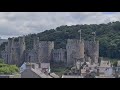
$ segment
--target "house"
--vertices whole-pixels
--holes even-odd
[[[31,63],[26,63],[26,69],[25,70],[21,72],[21,78],[52,78],[50,75],[46,74],[43,72],[41,70],[38,66],[37,64]]]
[[[61,78],[59,76],[54,73],[50,73],[50,76],[54,78]]]
[[[29,63],[27,62],[24,62],[20,68],[20,73],[21,73],[25,70],[26,70],[27,67],[25,66]],[[34,63],[30,63],[31,64],[33,68],[38,68],[40,66],[38,64]]]
[[[118,62],[118,66],[120,67],[120,61],[116,61]]]
[[[82,76],[74,75],[62,75],[62,78],[84,78]]]
[[[26,68],[26,62],[24,62],[20,68],[20,73],[23,72]]]
[[[50,73],[50,63],[40,63],[40,67],[42,71],[43,72]]]
[[[98,76],[95,76],[95,78],[116,78],[113,76],[109,76],[102,75]]]
[[[101,62],[100,66],[98,66],[100,74],[112,75],[112,71],[113,73],[112,69],[111,64],[109,61],[101,61]]]

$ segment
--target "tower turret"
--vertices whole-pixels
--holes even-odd
[[[19,56],[20,61],[19,59],[19,65],[20,65],[24,62],[25,56],[24,55],[26,47],[25,40],[25,36],[21,37],[19,37],[19,50],[20,54],[19,52],[20,56],[19,54],[20,58]]]
[[[69,39],[68,38],[66,47],[67,51],[67,65],[70,66],[74,64],[77,59],[78,61],[78,59],[82,61],[84,60],[84,41],[79,40],[75,39]]]
[[[38,50],[39,44],[39,37],[37,37],[35,36],[33,40],[34,40],[33,44],[33,48],[34,50]]]
[[[52,58],[52,51],[54,48],[54,42],[52,41],[40,41],[39,46],[39,59],[40,61],[38,62],[50,62],[50,61]]]

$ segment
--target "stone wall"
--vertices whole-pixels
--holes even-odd
[[[89,57],[91,58],[92,62],[90,63],[96,62],[94,63],[98,63],[99,53],[99,41],[94,41],[96,42],[92,41],[85,41],[85,54]]]
[[[46,62],[46,63],[51,61],[52,57],[52,51],[54,48],[54,42],[50,41],[40,41],[39,44],[39,52],[38,50],[40,62]]]
[[[1,52],[1,54],[5,62],[5,63],[10,64],[17,64],[15,65],[19,66],[23,63],[25,58],[24,59],[25,48],[26,50],[25,45],[25,38],[24,37],[20,37],[19,40],[19,42],[15,42],[15,39],[14,41],[15,38],[9,38],[8,41],[8,45],[5,46],[5,50]]]
[[[71,65],[75,64],[75,60],[78,59],[84,59],[84,41],[82,41],[75,39],[69,39],[68,38],[66,47],[67,51],[67,64],[68,66]]]
[[[59,48],[61,49],[54,49],[52,53],[53,57],[52,60],[55,62],[66,62],[66,58],[67,60],[66,55],[66,49],[65,49]]]
[[[27,69],[21,73],[21,78],[40,78],[40,76],[36,74],[30,69]]]
[[[36,51],[34,50],[26,50],[25,53],[25,62],[27,62],[38,63]]]

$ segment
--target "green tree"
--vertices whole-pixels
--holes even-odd
[[[0,59],[0,63],[4,63],[4,60],[2,59]]]
[[[114,61],[113,64],[114,67],[117,67],[118,66],[118,62],[116,61]]]

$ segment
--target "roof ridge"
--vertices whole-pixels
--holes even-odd
[[[48,76],[39,70],[37,69],[31,69],[32,71],[38,75],[43,78],[53,78],[49,76]]]

